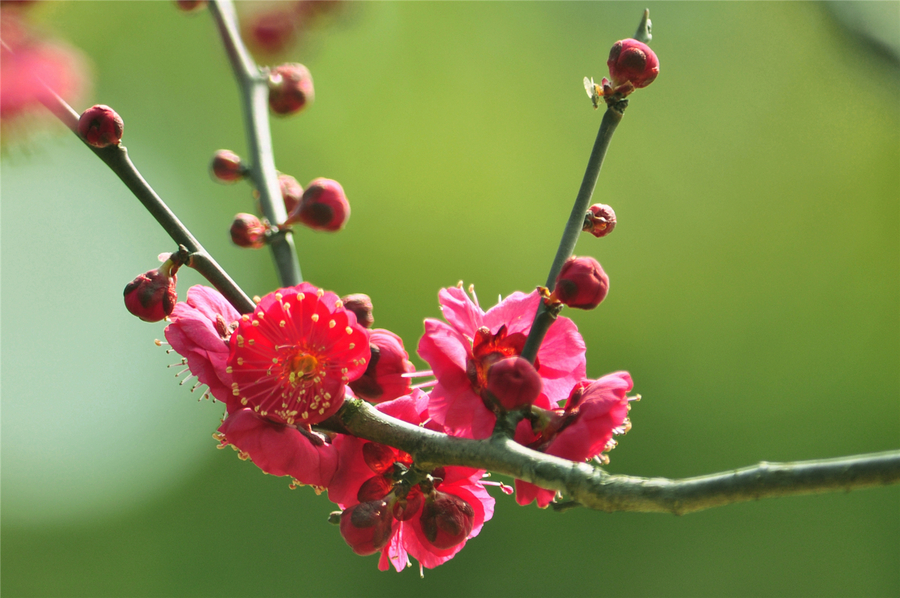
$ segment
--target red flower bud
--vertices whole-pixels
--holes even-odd
[[[286,210],[286,213],[290,215],[296,209],[300,202],[304,191],[295,178],[289,175],[283,174],[279,174],[278,179],[281,193]]]
[[[304,65],[297,63],[287,63],[274,68],[269,75],[269,102],[270,108],[275,114],[282,115],[294,114],[304,108],[307,103],[311,103],[314,98],[314,89],[310,72]]]
[[[542,390],[542,380],[533,365],[527,360],[517,356],[499,360],[490,366],[487,375],[487,390],[507,411],[530,405],[537,399]]]
[[[246,175],[247,171],[239,156],[230,150],[220,150],[215,153],[210,165],[210,173],[215,180],[225,183],[231,183],[239,181]]]
[[[420,521],[426,540],[438,549],[445,550],[457,545],[464,541],[472,530],[474,521],[474,510],[468,503],[458,496],[438,491],[434,491],[433,496],[428,497],[422,511]]]
[[[230,229],[231,238],[234,244],[240,247],[249,248],[262,248],[266,243],[266,235],[267,227],[256,216],[246,213],[239,213],[235,217]]]
[[[285,224],[300,222],[315,230],[334,232],[343,228],[349,218],[350,208],[347,198],[340,184],[331,179],[317,178],[312,181],[304,192],[300,203],[289,216]]]
[[[207,5],[207,0],[176,0],[176,3],[179,9],[185,12],[191,12],[199,10]]]
[[[340,534],[355,553],[362,556],[370,555],[382,549],[390,539],[392,532],[392,526],[393,520],[390,508],[386,500],[375,500],[357,504],[343,511],[340,518]]]
[[[593,257],[578,257],[572,256],[564,264],[556,280],[556,286],[550,298],[570,307],[582,309],[593,309],[601,303],[607,294],[609,286],[609,279],[598,262]]]
[[[252,15],[246,20],[243,29],[243,37],[252,48],[256,52],[272,55],[284,51],[296,41],[298,29],[294,16],[289,8],[286,10],[278,9],[259,13]],[[289,3],[278,3],[290,7]]]
[[[125,305],[129,312],[143,320],[149,322],[161,321],[172,312],[177,302],[176,277],[177,267],[170,258],[158,269],[149,271],[137,277],[124,288],[124,299]]]
[[[616,216],[614,211],[610,206],[603,204],[594,204],[589,209],[585,216],[583,231],[589,232],[596,237],[601,238],[611,233],[615,227],[616,223]]]
[[[371,356],[365,373],[358,379],[349,383],[350,387],[357,396],[374,403],[385,402],[411,393],[410,378],[402,376],[415,370],[399,336],[387,330],[376,329],[371,331],[370,344]]]
[[[103,148],[113,145],[118,145],[122,137],[124,125],[122,119],[116,112],[106,105],[96,105],[83,112],[79,119],[78,128],[79,135],[92,147]]]
[[[643,88],[653,82],[659,73],[659,61],[654,52],[645,44],[634,39],[626,39],[615,42],[611,50],[607,62],[613,86],[617,87],[629,82],[636,88]]]
[[[357,323],[366,328],[370,328],[374,322],[373,311],[373,305],[368,295],[361,294],[353,294],[345,296],[341,300],[345,308],[354,313],[357,319]]]

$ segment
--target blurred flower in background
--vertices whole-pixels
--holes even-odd
[[[78,49],[62,41],[55,39],[31,26],[28,18],[33,2],[1,2],[0,7],[0,37],[3,43],[0,59],[0,122],[4,139],[9,139],[10,134],[16,139],[29,129],[42,125],[53,118],[41,105],[42,98],[49,93],[48,88],[73,103],[85,95],[90,85],[90,71],[87,60]]]

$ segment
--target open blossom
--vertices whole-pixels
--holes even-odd
[[[425,479],[411,487],[400,476],[413,464],[411,456],[397,449],[355,437],[340,435],[334,441],[340,456],[340,466],[329,488],[329,498],[344,510],[341,520],[341,534],[357,554],[370,554],[380,551],[379,570],[388,570],[392,564],[398,572],[409,565],[409,557],[415,558],[423,567],[432,568],[452,558],[464,545],[467,540],[476,536],[493,514],[494,500],[481,484],[482,470],[451,466],[438,468]],[[416,390],[412,395],[376,405],[377,409],[390,416],[415,424],[427,421],[427,396]],[[426,425],[432,429],[440,428],[433,421]]]
[[[516,442],[545,453],[573,461],[583,461],[596,457],[609,448],[614,434],[623,433],[631,426],[627,420],[629,400],[626,395],[634,386],[629,373],[624,371],[609,374],[595,381],[587,380],[579,382],[573,389],[564,407],[552,411],[540,429],[535,430],[530,422],[523,420],[517,428],[515,436]],[[555,491],[543,489],[521,480],[515,480],[516,500],[521,505],[527,505],[536,499],[539,507],[544,508],[554,499]]]
[[[233,406],[235,402],[231,387],[232,379],[226,364],[229,353],[228,341],[240,317],[239,313],[217,290],[197,284],[188,290],[187,301],[177,303],[170,316],[171,323],[165,329],[166,339],[175,351],[186,359],[188,369],[198,378],[199,382],[208,386],[210,394],[217,399]]]
[[[306,282],[293,287],[281,289],[262,298],[254,312],[242,316],[237,329],[230,339],[231,351],[227,367],[233,378],[232,389],[239,402],[270,421],[291,425],[318,423],[333,415],[343,402],[347,384],[364,374],[370,357],[368,332],[356,323],[355,315],[344,307],[336,294],[319,289]]]
[[[425,332],[418,346],[419,355],[429,363],[438,381],[430,394],[429,414],[453,435],[486,439],[490,434],[497,419],[482,398],[487,386],[490,366],[502,359],[520,355],[541,299],[537,291],[527,294],[515,292],[485,313],[459,286],[440,290],[439,299],[446,323],[433,319],[425,319]],[[538,352],[535,367],[542,383],[542,390],[533,405],[546,409],[555,408],[558,402],[566,398],[573,386],[585,376],[585,345],[574,323],[561,316],[551,326]]]

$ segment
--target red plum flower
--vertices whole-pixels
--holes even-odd
[[[186,359],[187,366],[200,382],[208,387],[212,396],[232,407],[239,406],[232,393],[232,375],[226,370],[229,353],[229,340],[241,315],[219,292],[211,288],[198,285],[188,289],[187,301],[177,303],[170,316],[171,323],[165,329],[166,339],[175,351]]]
[[[555,288],[550,298],[551,301],[557,301],[569,307],[581,309],[594,309],[605,299],[609,289],[609,279],[597,260],[588,256],[577,257],[572,255],[564,264],[555,282]]]
[[[266,473],[278,476],[289,476],[303,484],[324,488],[330,484],[338,464],[338,454],[327,438],[313,431],[275,423],[258,416],[249,408],[244,408],[228,415],[215,436],[221,442],[219,449],[229,445],[238,450],[242,459],[249,458]]]
[[[241,317],[238,328],[230,339],[231,351],[227,366],[233,377],[233,392],[243,406],[249,407],[262,417],[281,424],[315,424],[333,415],[341,407],[347,385],[365,372],[370,355],[368,332],[356,323],[355,315],[344,308],[337,295],[317,288],[309,283],[302,283],[294,287],[281,289],[262,298],[254,312]]]
[[[515,292],[485,313],[459,286],[439,291],[439,299],[446,323],[433,319],[425,319],[425,332],[418,346],[419,355],[430,364],[437,382],[430,394],[429,414],[453,435],[485,439],[491,434],[496,418],[483,399],[483,391],[487,389],[489,367],[501,359],[520,355],[541,298],[537,291],[527,294]],[[539,351],[534,365],[543,388],[533,405],[546,409],[553,409],[585,375],[585,345],[574,323],[561,316],[551,326]]]
[[[626,395],[633,387],[631,376],[626,372],[617,372],[605,376],[595,381],[586,380],[575,385],[564,407],[551,411],[542,428],[536,429],[527,420],[520,422],[515,435],[516,442],[548,454],[574,461],[584,461],[595,457],[610,448],[613,435],[627,431],[630,427],[627,417],[629,409],[629,399]],[[554,499],[555,491],[543,489],[521,480],[515,480],[516,500],[521,505],[526,505],[537,499],[539,507],[544,508]]]
[[[341,534],[358,555],[381,551],[378,568],[385,571],[392,565],[398,572],[409,565],[409,556],[417,559],[422,567],[433,568],[450,559],[462,548],[467,540],[476,536],[493,514],[494,500],[486,491],[481,482],[483,470],[452,466],[438,468],[413,486],[402,477],[412,464],[412,458],[403,451],[354,437],[341,435],[336,438],[334,444],[339,452],[340,466],[329,487],[329,498],[344,510],[341,520]],[[419,390],[411,395],[380,404],[375,407],[386,414],[409,423],[422,424],[427,420],[427,397]],[[439,428],[433,421],[426,427]],[[387,515],[391,514],[388,534]]]

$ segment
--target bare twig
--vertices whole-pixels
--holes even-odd
[[[269,93],[267,73],[258,68],[240,38],[234,6],[232,0],[210,0],[209,7],[218,28],[240,89],[251,167],[250,174],[259,193],[259,200],[264,216],[273,224],[283,223],[287,216],[281,196],[273,154],[268,111],[268,99]],[[302,282],[300,267],[290,230],[285,229],[273,236],[269,243],[282,286],[293,286]]]

